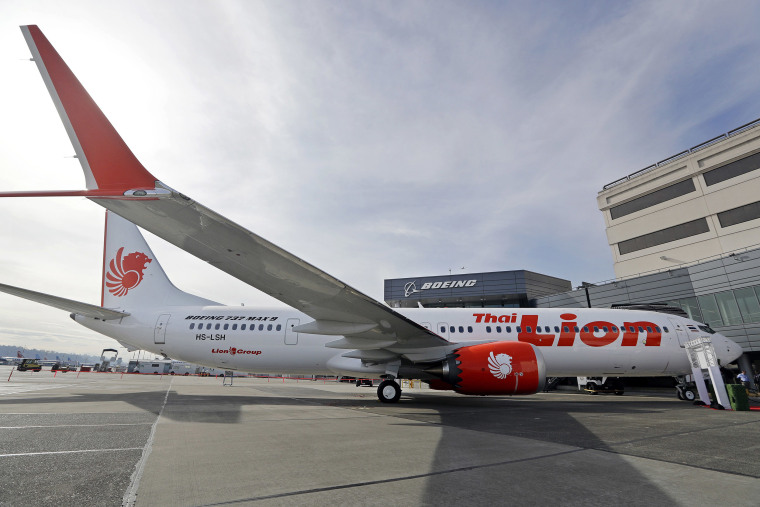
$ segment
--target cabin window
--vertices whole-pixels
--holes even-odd
[[[599,328],[596,326],[594,326],[593,329],[595,333],[598,333],[599,332]]]
[[[633,326],[629,326],[629,332],[631,332],[631,333],[635,332],[635,330]]]
[[[649,326],[646,327],[647,331],[647,332],[651,333],[652,332],[652,328]]]
[[[242,331],[246,330],[246,324],[242,324],[241,326],[241,330],[244,330]]]
[[[195,323],[191,323],[189,328],[192,330],[193,328],[194,330]]]
[[[586,326],[584,326],[583,329],[583,331],[587,333],[589,332],[589,328]]]
[[[491,328],[490,326],[486,326],[486,331],[487,333],[491,333]]]
[[[505,328],[505,332],[507,333],[511,333],[512,332],[511,327],[512,326],[506,326]]]
[[[460,333],[464,333],[464,328],[463,326],[459,326],[459,331]]]
[[[530,326],[526,326],[526,332],[528,333],[532,333],[532,327]]]
[[[450,326],[449,331],[452,333],[454,333],[456,330],[454,326]]]
[[[522,331],[521,332],[521,328],[520,326],[516,326],[516,331],[517,333],[521,333]]]
[[[237,330],[237,326],[238,328],[237,324],[233,324],[232,326],[232,330]]]
[[[473,332],[473,328],[470,326],[467,327],[468,333],[472,333]]]
[[[660,330],[659,326],[655,326],[655,329],[657,333],[661,333],[661,328]],[[666,330],[667,332],[667,329]]]
[[[267,327],[267,331],[271,331],[273,327],[272,324],[269,324]]]
[[[220,325],[218,322],[215,326],[215,330],[219,330],[220,329]]]
[[[643,327],[639,326],[638,329],[639,333],[643,333],[644,332]]]
[[[608,328],[607,326],[603,326],[602,329],[605,333],[608,333]]]
[[[228,330],[229,326],[229,324],[224,324],[223,328],[224,330]]]
[[[260,330],[258,331],[263,331],[264,327],[264,325],[262,324],[260,324],[258,329]]]
[[[574,326],[574,328],[573,328],[575,333],[578,333],[579,332],[579,328],[578,326]]]
[[[618,328],[617,327],[613,325],[612,327],[612,331],[616,333],[618,332]]]
[[[502,331],[501,332],[501,328],[500,326],[496,326],[496,331],[497,333],[501,333]]]
[[[441,326],[440,331],[441,333],[445,333],[446,329],[445,330],[445,326]]]
[[[559,326],[555,326],[554,328],[554,332],[557,333],[559,333]]]
[[[276,331],[281,331],[282,327],[279,323],[276,327]]]
[[[564,333],[568,333],[569,331],[569,327],[567,326],[563,326],[563,331]]]
[[[212,326],[211,322],[210,324],[209,322],[206,327],[207,330],[210,330]]]

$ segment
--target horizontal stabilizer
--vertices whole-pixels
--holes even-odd
[[[110,320],[119,319],[129,315],[129,313],[106,309],[98,306],[72,300],[29,290],[8,285],[0,284],[0,291],[49,306],[53,307],[87,317],[104,320]]]

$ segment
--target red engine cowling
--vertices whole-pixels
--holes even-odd
[[[456,392],[471,395],[508,395],[533,394],[543,389],[546,377],[543,357],[537,347],[527,342],[497,342],[468,346],[457,349],[445,359],[440,367],[425,370],[438,376]],[[437,384],[436,389],[445,389],[444,385]]]

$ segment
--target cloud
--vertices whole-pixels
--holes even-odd
[[[83,187],[81,171],[45,89],[14,24],[38,23],[146,167],[170,185],[370,295],[382,300],[383,279],[439,273],[466,265],[468,271],[527,269],[580,282],[612,278],[612,261],[595,195],[608,182],[758,117],[758,7],[755,3],[633,2],[304,2],[66,2],[41,1],[0,4],[0,16],[8,22],[0,35],[0,110],[0,187],[7,190]],[[94,303],[100,300],[102,210],[83,199],[2,200],[0,281]],[[177,286],[224,303],[277,304],[257,291],[149,235],[147,240]],[[13,329],[29,329],[45,340],[47,321],[67,320],[66,340],[78,336],[78,351],[91,353],[92,335],[59,313],[25,311],[10,297],[2,296],[0,343],[22,339]]]

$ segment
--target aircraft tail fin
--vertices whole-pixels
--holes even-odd
[[[218,305],[218,303],[181,291],[172,284],[140,232],[136,225],[110,211],[106,211],[106,220],[101,303],[104,308],[123,309],[146,307],[208,305]]]

